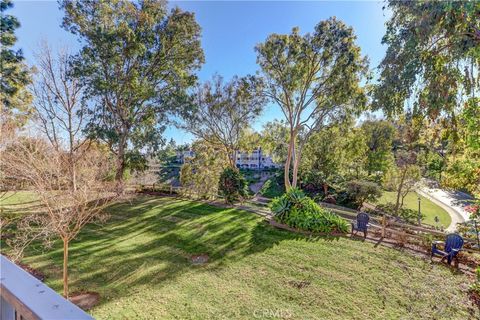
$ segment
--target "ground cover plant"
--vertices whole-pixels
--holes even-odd
[[[476,317],[463,288],[468,281],[467,276],[453,273],[445,266],[389,248],[347,238],[311,237],[275,229],[254,214],[238,210],[215,207],[195,202],[146,196],[110,207],[111,220],[103,226],[90,225],[71,243],[70,254],[71,267],[70,280],[71,292],[94,291],[100,294],[100,304],[89,312],[97,319],[171,319],[175,318],[220,319],[252,319],[255,312],[282,310],[295,319],[355,319],[361,314],[366,319],[420,318],[425,319],[467,319]],[[53,249],[45,253],[32,247],[23,261],[46,274],[46,284],[58,291],[62,289],[61,274],[62,258],[61,243],[56,243]],[[208,255],[208,263],[192,264],[192,256]]]
[[[348,225],[347,221],[326,209],[321,207],[299,189],[293,188],[280,197],[274,199],[271,204],[271,209],[275,220],[291,227],[307,231],[326,233],[344,233],[348,232]]]

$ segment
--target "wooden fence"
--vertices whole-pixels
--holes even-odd
[[[425,246],[429,244],[434,240],[443,240],[447,234],[440,230],[406,223],[397,221],[397,218],[390,215],[384,214],[380,216],[370,215],[370,227],[383,238],[395,238],[401,242],[417,244]],[[131,185],[136,189],[141,189],[144,191],[151,191],[169,194],[177,194],[181,196],[195,196],[191,191],[185,188],[174,186],[167,184],[151,184],[147,185]],[[249,199],[240,204],[235,205],[240,209],[251,211],[269,219],[272,217],[267,203],[260,201]],[[356,220],[356,215],[360,212],[356,210],[328,203],[320,202],[319,205],[328,209],[342,217],[352,222]],[[477,240],[473,238],[464,238],[465,242],[464,250],[468,252],[480,252],[480,248],[475,247]],[[201,195],[213,200],[223,198],[217,194]]]

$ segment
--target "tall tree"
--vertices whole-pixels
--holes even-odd
[[[124,172],[131,160],[144,158],[139,151],[155,151],[162,141],[161,136],[165,126],[167,115],[185,96],[185,90],[196,83],[195,72],[205,60],[200,42],[200,28],[195,19],[194,14],[175,8],[168,12],[166,1],[152,0],[145,0],[134,2],[124,0],[102,1],[85,1],[63,0],[60,5],[65,11],[63,27],[79,37],[84,45],[75,60],[75,73],[86,86],[86,93],[95,100],[90,109],[93,116],[87,130],[91,135],[106,142],[117,157],[116,179],[120,187],[122,185]]]
[[[382,176],[389,168],[393,161],[393,156],[392,152],[393,142],[395,135],[395,128],[391,122],[386,120],[368,120],[362,123],[361,128],[366,139],[369,151],[367,154],[367,160],[365,166],[365,168],[369,175],[375,172],[381,172]]]
[[[396,194],[396,201],[394,209],[395,216],[399,211],[402,208],[404,199],[410,191],[414,188],[421,177],[420,173],[420,169],[418,165],[419,143],[419,134],[422,128],[423,122],[421,116],[414,116],[410,113],[406,113],[397,119],[396,124],[396,135],[393,147],[396,167],[392,168],[386,179],[386,184],[395,190]]]
[[[393,12],[387,24],[387,31],[381,43],[388,45],[387,53],[380,65],[380,83],[375,94],[375,104],[377,108],[383,108],[389,115],[402,114],[406,100],[414,101],[414,112],[435,119],[441,116],[447,116],[455,123],[455,112],[460,99],[467,99],[476,95],[480,84],[478,68],[480,63],[480,1],[400,1],[389,0],[386,7]]]
[[[27,114],[29,100],[30,96],[25,88],[30,82],[29,72],[23,61],[24,59],[22,51],[13,49],[17,39],[15,35],[15,30],[21,26],[16,17],[5,13],[5,11],[13,7],[12,0],[1,0],[0,3],[0,112],[2,129],[9,122],[13,120],[24,122]]]
[[[318,23],[313,34],[300,35],[298,28],[294,28],[289,35],[271,34],[265,42],[256,46],[257,62],[260,66],[266,83],[265,95],[280,106],[287,122],[289,133],[289,145],[285,168],[285,188],[296,187],[297,183],[298,170],[303,147],[312,134],[319,131],[326,125],[345,117],[359,106],[364,104],[366,100],[359,82],[367,71],[367,60],[361,56],[360,47],[355,44],[356,37],[352,29],[334,17]],[[290,167],[293,161],[293,168],[292,182],[290,180]]]
[[[222,172],[224,168],[228,167],[228,162],[224,150],[214,147],[209,143],[200,139],[192,143],[192,150],[195,155],[191,158],[187,158],[181,168],[180,175],[180,181],[182,186],[182,190],[187,196],[197,198],[203,198],[207,199],[216,197],[218,194],[218,183]]]
[[[338,127],[331,127],[311,136],[311,138],[304,148],[305,155],[301,163],[301,171],[303,179],[307,182],[317,186],[321,186],[325,195],[328,195],[328,187],[341,181],[341,169],[344,163],[345,149],[345,141]]]
[[[212,82],[208,81],[197,87],[193,95],[193,103],[194,107],[186,112],[183,117],[184,121],[180,126],[197,137],[224,151],[231,167],[236,168],[235,164],[236,152],[240,146],[243,131],[259,116],[265,104],[266,100],[261,93],[262,84],[255,77],[249,76],[240,78],[234,77],[231,81],[224,83],[223,79],[219,76],[214,76]]]

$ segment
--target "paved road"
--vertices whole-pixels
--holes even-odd
[[[462,192],[454,191],[448,191],[433,187],[430,187],[426,185],[423,185],[417,189],[418,194],[419,193],[444,209],[450,214],[452,221],[450,225],[446,230],[448,232],[452,232],[456,230],[456,224],[464,222],[469,219],[470,214],[465,210],[465,206],[469,205],[473,199],[471,196]]]

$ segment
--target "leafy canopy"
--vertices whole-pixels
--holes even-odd
[[[378,108],[382,108],[390,115],[401,113],[404,108],[405,101],[409,99],[414,102],[413,108],[415,112],[435,119],[443,114],[452,117],[460,99],[472,97],[480,85],[478,70],[480,59],[480,2],[476,1],[397,1],[389,0],[387,6],[392,12],[392,16],[387,25],[387,31],[381,43],[388,45],[387,53],[380,65],[380,84],[376,90],[374,105]]]
[[[225,151],[227,157],[230,161],[230,165],[234,168],[235,164],[233,159],[235,151],[239,149],[244,132],[250,125],[260,114],[266,102],[266,100],[261,93],[261,82],[253,76],[248,76],[240,78],[236,77],[225,83],[222,77],[217,75],[213,77],[212,81],[208,81],[196,87],[193,94],[192,108],[187,109],[183,114],[184,121],[179,126],[190,132],[198,138],[204,140],[213,146]]]
[[[1,0],[0,3],[0,109],[3,120],[2,122],[25,115],[30,100],[30,96],[25,88],[30,82],[29,71],[25,65],[22,50],[17,50],[13,49],[17,40],[15,34],[15,30],[20,27],[20,23],[16,17],[5,13],[9,9],[13,7],[12,0]]]
[[[85,83],[87,92],[92,99],[91,111],[93,118],[88,130],[91,135],[107,142],[118,157],[117,179],[121,179],[127,160],[127,149],[155,151],[162,140],[161,135],[165,127],[167,114],[186,98],[185,90],[196,83],[196,71],[205,60],[200,43],[200,28],[192,13],[182,11],[177,7],[168,12],[166,1],[146,0],[135,2],[124,0],[102,1],[83,1],[63,0],[60,5],[65,11],[63,27],[79,37],[84,45],[74,62],[76,75]],[[139,152],[129,152],[137,158]]]
[[[365,105],[365,96],[359,83],[367,70],[367,60],[361,56],[360,47],[355,44],[356,37],[352,29],[334,17],[317,24],[312,34],[300,35],[298,28],[294,28],[290,34],[272,34],[262,43],[256,46],[257,56],[257,62],[261,68],[265,81],[264,95],[279,105],[287,123],[290,135],[288,152],[285,168],[285,183],[287,188],[296,185],[298,166],[303,144],[311,134],[323,128],[326,124],[346,118],[360,105]],[[292,158],[294,158],[294,169],[292,183],[288,178]],[[304,132],[299,147],[295,148],[296,139],[300,131]]]

